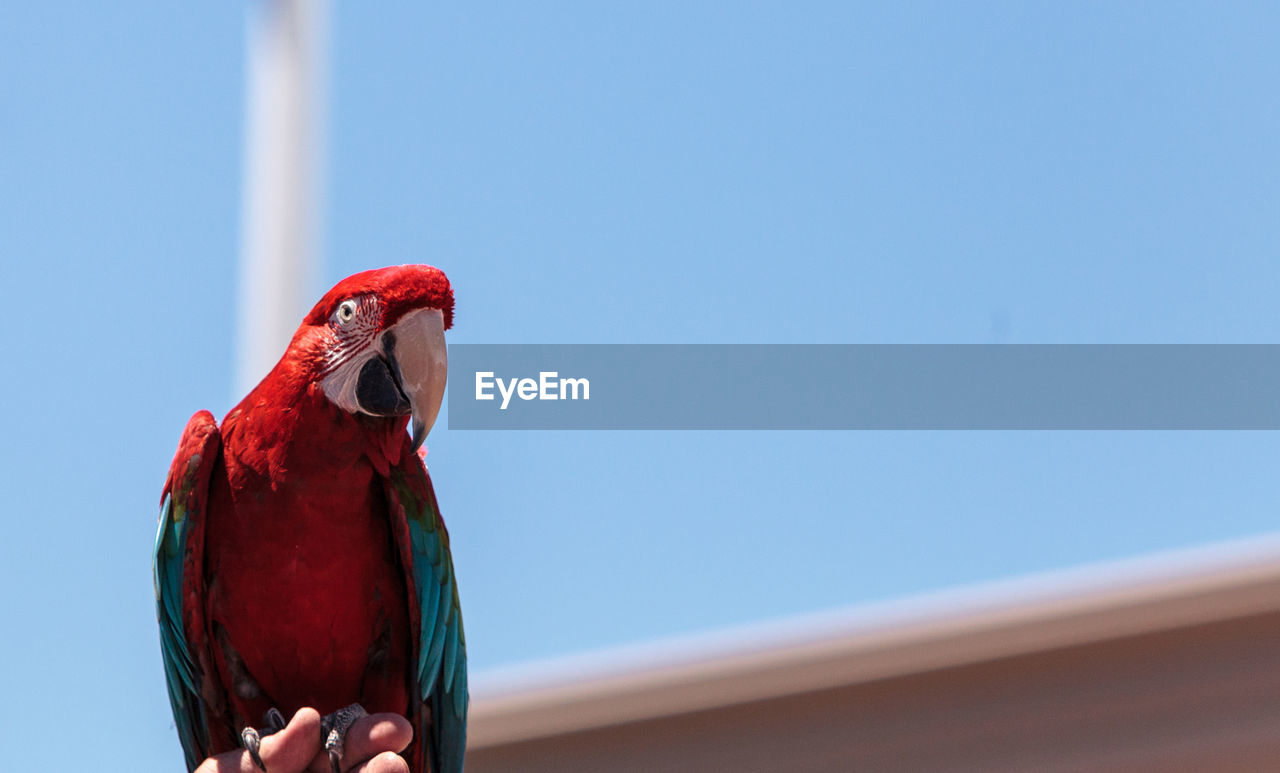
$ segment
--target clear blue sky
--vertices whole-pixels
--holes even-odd
[[[432,3],[336,3],[325,284],[361,269],[402,262],[431,262],[450,273],[459,301],[455,342],[1280,342],[1280,101],[1279,13],[1264,3],[552,3],[451,7]],[[3,504],[0,734],[13,771],[53,750],[76,762],[119,746],[137,770],[180,769],[159,660],[149,563],[159,489],[185,419],[200,407],[222,414],[231,405],[242,134],[245,5],[123,2],[85,12],[35,2],[0,5],[0,284],[6,300],[0,483]],[[1280,436],[1273,433],[465,433],[438,427],[431,437],[431,467],[454,540],[473,665],[478,668],[1271,531],[1280,510]],[[82,709],[87,724],[67,735],[57,721]]]

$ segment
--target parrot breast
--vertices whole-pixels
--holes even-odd
[[[373,464],[367,455],[341,453],[343,443],[336,436],[325,444],[298,446],[294,449],[328,449],[310,460],[293,456],[263,472],[241,462],[253,454],[236,452],[250,432],[228,432],[223,466],[212,482],[206,530],[207,623],[215,661],[232,709],[242,724],[257,724],[273,706],[288,716],[305,705],[326,713],[357,702],[371,712],[404,713],[408,711],[411,639],[405,577],[391,533],[387,504]]]

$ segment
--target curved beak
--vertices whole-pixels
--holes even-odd
[[[447,379],[447,352],[444,335],[443,313],[437,309],[419,309],[401,318],[391,330],[394,352],[389,352],[395,364],[401,387],[409,401],[412,415],[412,439],[414,452],[419,449],[436,421],[444,395]]]

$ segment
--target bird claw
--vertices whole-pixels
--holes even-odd
[[[242,730],[241,739],[243,746],[249,753],[256,766],[265,773],[267,769],[260,755],[261,740],[263,736],[270,735],[281,730],[286,726],[283,716],[274,706],[266,713],[264,720],[265,730],[261,733],[255,728],[247,726]]]
[[[241,733],[241,740],[244,747],[249,753],[251,758],[257,767],[264,773],[266,773],[266,767],[262,760],[259,752],[261,741],[261,737],[258,731],[252,727],[246,726]]]
[[[341,760],[344,752],[345,737],[350,728],[358,719],[367,716],[367,712],[358,702],[338,710],[321,718],[321,730],[323,747],[328,754],[332,773],[341,773]]]

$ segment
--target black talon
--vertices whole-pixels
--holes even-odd
[[[270,735],[281,730],[285,727],[285,721],[279,710],[273,707],[266,712],[263,722],[267,729],[261,733],[253,727],[247,726],[242,730],[241,737],[242,744],[249,753],[256,766],[265,773],[267,769],[260,755],[261,740],[264,735]]]
[[[273,707],[266,712],[264,719],[264,724],[270,728],[270,734],[283,730],[286,725],[283,715],[277,708]]]
[[[344,752],[345,737],[351,726],[359,719],[368,714],[360,704],[352,704],[322,718],[321,723],[322,744],[328,755],[332,773],[341,773],[341,759]]]
[[[241,737],[242,743],[250,755],[252,760],[259,769],[265,773],[267,769],[259,753],[261,740],[259,732],[251,727],[246,727],[242,730]]]

